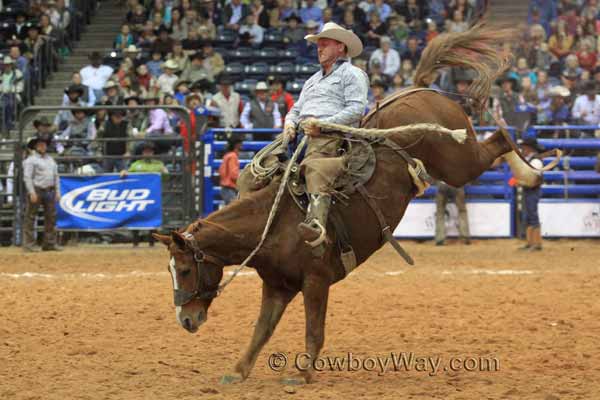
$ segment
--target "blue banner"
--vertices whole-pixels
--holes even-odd
[[[57,229],[86,230],[107,230],[119,228],[140,229],[154,229],[162,226],[161,181],[160,173],[145,173],[143,174],[130,174],[122,178],[116,174],[89,176],[76,176],[60,177],[60,187],[61,197],[57,211]]]

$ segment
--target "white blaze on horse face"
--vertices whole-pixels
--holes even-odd
[[[177,277],[175,265],[175,261],[174,257],[171,257],[169,264],[169,268],[173,282],[173,287],[175,291],[179,288],[177,280]],[[176,306],[176,318],[180,325],[182,325],[182,322],[180,317],[181,315],[182,307],[180,306]]]

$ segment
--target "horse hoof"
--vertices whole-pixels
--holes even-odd
[[[225,385],[238,383],[243,381],[243,379],[241,375],[237,374],[232,374],[230,375],[226,375],[222,376],[219,382],[220,384]]]

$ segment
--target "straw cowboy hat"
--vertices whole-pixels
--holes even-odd
[[[333,22],[327,22],[319,34],[310,34],[305,36],[305,40],[316,44],[319,38],[329,38],[340,42],[346,45],[348,57],[356,57],[362,53],[363,45],[359,37],[351,31],[344,28]]]
[[[268,86],[265,82],[261,81],[262,82],[258,82],[255,88],[255,91],[265,91],[269,90]]]
[[[123,52],[128,53],[137,53],[141,52],[141,49],[137,48],[138,47],[134,44],[132,44],[127,47],[127,48],[123,50]]]
[[[6,65],[14,64],[15,63],[13,59],[9,56],[5,56],[3,60],[3,64]]]
[[[109,80],[108,80],[103,87],[103,90],[107,90],[111,88],[118,88],[119,86],[115,81]]]
[[[563,86],[555,86],[550,89],[548,94],[552,97],[569,97],[571,94],[569,89]]]
[[[163,65],[164,68],[173,69],[173,70],[177,70],[179,67],[178,63],[174,60],[172,59],[168,59]]]

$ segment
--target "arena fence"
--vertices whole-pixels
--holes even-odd
[[[162,185],[163,211],[163,228],[176,228],[187,224],[197,216],[197,207],[194,200],[198,197],[202,198],[202,188],[196,191],[193,171],[196,165],[196,155],[203,156],[203,146],[197,146],[197,151],[184,152],[181,150],[183,139],[178,135],[169,136],[165,135],[160,137],[131,138],[123,139],[104,139],[98,138],[93,141],[94,146],[101,147],[106,142],[122,141],[131,142],[137,142],[149,140],[157,143],[166,142],[168,150],[163,154],[157,154],[154,158],[163,160],[169,169],[168,178],[164,180]],[[23,206],[25,202],[25,193],[21,167],[23,158],[22,150],[26,143],[23,132],[27,124],[41,111],[54,111],[78,109],[83,107],[52,106],[35,106],[24,109],[19,119],[19,137],[13,142],[14,149],[13,156],[15,168],[12,176],[18,184],[14,185],[11,193],[5,193],[6,197],[10,196],[16,198],[11,204],[11,211],[14,216],[13,229],[13,243],[20,244],[22,235],[21,230],[23,219]],[[95,153],[72,153],[66,152],[61,155],[54,157],[60,168],[60,176],[67,176],[89,174],[93,169],[93,165],[102,159],[120,159],[129,160],[140,157],[135,155],[123,156],[108,156]],[[88,111],[138,109],[144,111],[149,111],[156,108],[162,108],[176,113],[191,132],[189,112],[186,108],[178,106],[139,106],[135,107],[119,106],[84,107]],[[72,145],[83,142],[90,143],[89,139],[69,139]],[[201,168],[195,172],[202,179],[204,170]],[[89,166],[88,170],[82,170],[82,166]]]

